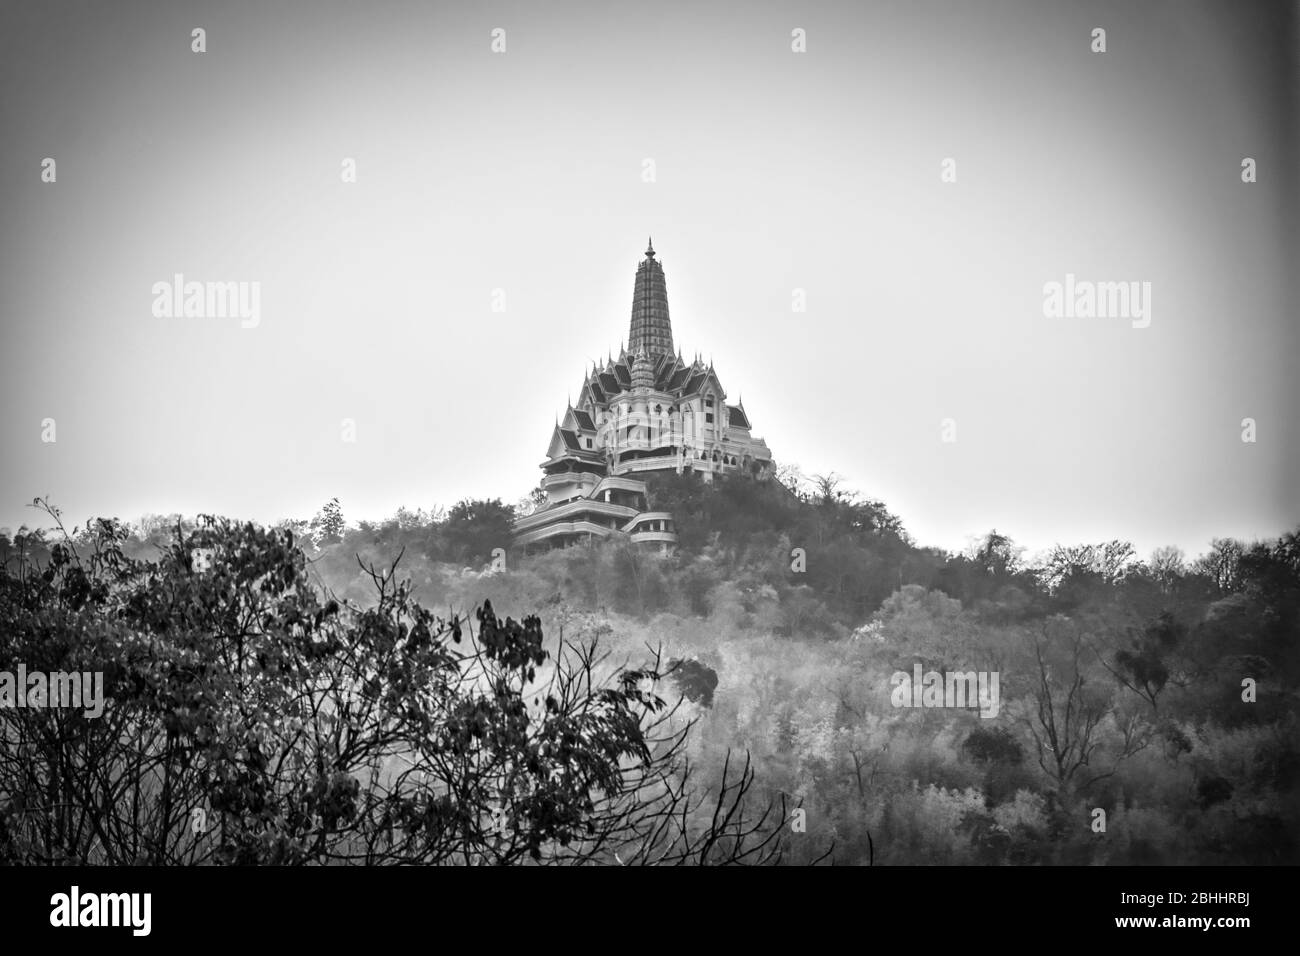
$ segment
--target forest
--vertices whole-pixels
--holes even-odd
[[[1125,540],[1064,544],[1032,557],[1009,536],[990,530],[961,554],[918,546],[883,503],[852,494],[835,475],[806,479],[787,468],[779,480],[702,482],[688,475],[652,479],[652,507],[674,513],[680,546],[664,555],[616,538],[530,556],[510,550],[510,522],[539,502],[486,500],[348,524],[336,499],[310,517],[268,528],[221,519],[159,516],[0,536],[2,657],[51,670],[106,670],[111,706],[93,728],[80,715],[0,709],[6,746],[0,761],[0,860],[205,863],[833,863],[855,865],[1263,864],[1297,862],[1300,773],[1297,680],[1300,675],[1300,535],[1263,541],[1212,540],[1197,557],[1167,547],[1141,558]],[[896,707],[890,676],[919,670],[998,674],[1001,700],[993,718],[970,707]]]

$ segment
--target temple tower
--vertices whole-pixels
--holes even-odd
[[[635,355],[643,348],[652,361],[660,355],[672,356],[674,352],[672,332],[666,290],[666,283],[663,268],[658,261],[651,240],[645,253],[645,257],[638,267],[635,280],[628,347],[629,354]]]

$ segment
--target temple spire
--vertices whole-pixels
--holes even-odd
[[[640,347],[637,352],[631,368],[631,382],[633,389],[652,389],[654,385],[654,374],[651,361],[644,347]]]
[[[652,360],[661,355],[671,356],[674,350],[663,266],[657,261],[651,238],[644,258],[639,265],[636,273],[630,325],[629,352],[635,354],[643,348]]]

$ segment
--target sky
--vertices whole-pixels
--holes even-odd
[[[310,516],[335,496],[351,521],[474,498],[521,499],[537,482],[552,427],[591,364],[626,339],[635,269],[650,234],[666,273],[675,342],[710,359],[780,463],[842,476],[846,486],[886,503],[920,544],[956,550],[992,527],[1031,549],[1122,537],[1143,553],[1170,543],[1199,554],[1213,536],[1270,537],[1300,525],[1299,311],[1300,35],[1294,3],[1202,2],[582,3],[55,3],[0,3],[0,356],[0,526],[41,523],[29,502],[47,495],[73,524],[94,516],[214,513],[261,521]],[[1044,286],[1068,278],[1150,288],[1147,316],[1046,315]],[[259,284],[258,315],[158,316],[154,284],[188,281]],[[1255,182],[1242,182],[1244,158],[1255,160]]]

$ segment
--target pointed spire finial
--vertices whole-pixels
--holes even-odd
[[[648,241],[648,247],[645,254],[647,258],[653,259],[656,254],[653,248],[652,239],[651,237]]]

